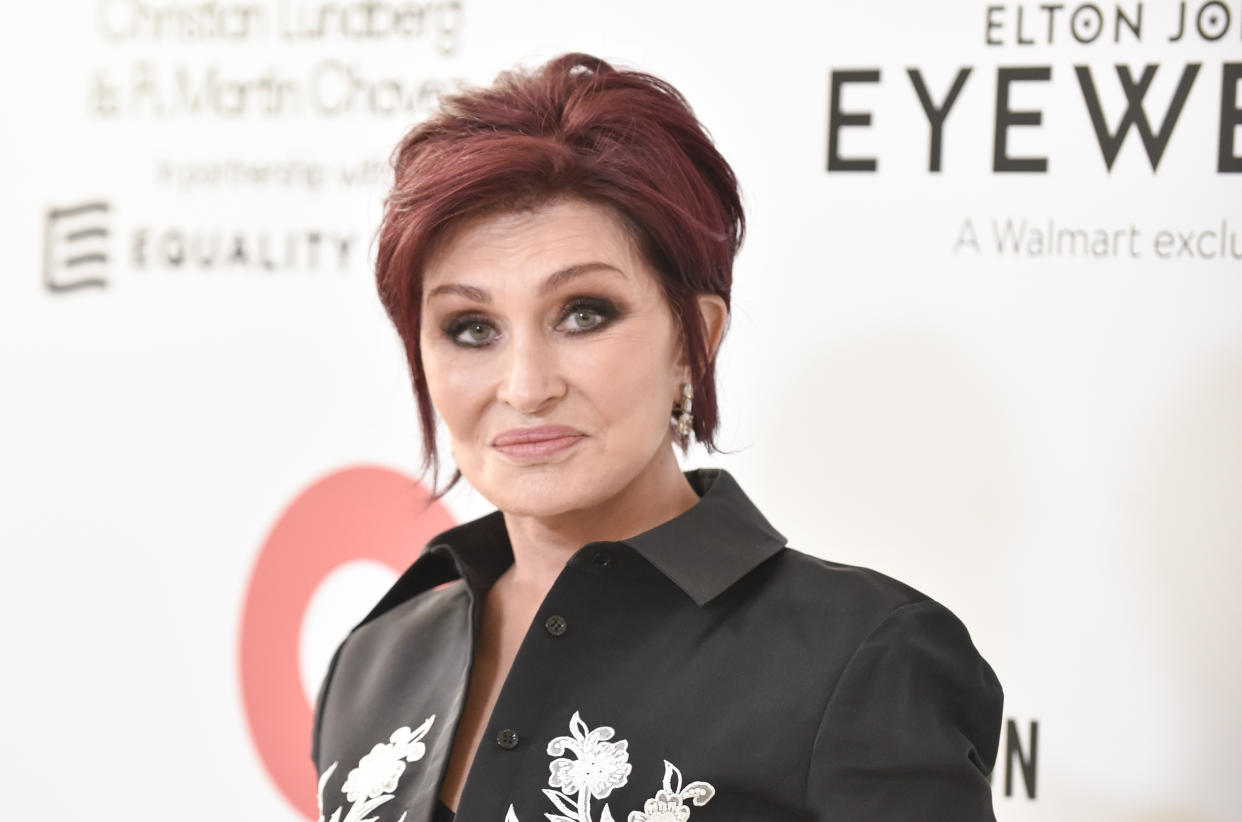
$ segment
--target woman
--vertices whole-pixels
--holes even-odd
[[[787,819],[968,821],[993,819],[988,778],[999,737],[1001,688],[957,618],[925,595],[875,572],[816,559],[792,549],[721,468],[680,472],[672,447],[695,437],[711,450],[716,422],[713,364],[728,318],[732,262],[745,226],[734,176],[678,92],[659,79],[572,53],[443,101],[440,113],[410,131],[394,155],[395,179],[381,231],[377,268],[381,297],[405,344],[423,426],[426,468],[437,469],[436,419],[443,419],[458,469],[498,510],[439,535],[338,649],[318,697],[313,748],[324,820],[503,822],[666,822]]]

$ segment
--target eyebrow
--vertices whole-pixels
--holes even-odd
[[[542,296],[560,287],[574,278],[597,271],[610,271],[624,276],[624,272],[612,265],[602,262],[588,262],[571,265],[558,270],[549,275],[537,289],[537,295]],[[429,292],[427,300],[441,294],[457,294],[475,301],[486,303],[491,301],[490,293],[486,290],[475,286],[459,283],[450,283],[437,286]]]

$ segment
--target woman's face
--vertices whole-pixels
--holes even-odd
[[[503,512],[531,516],[551,516],[604,503],[671,458],[670,412],[688,375],[674,318],[657,280],[616,215],[607,207],[572,199],[554,201],[535,210],[482,217],[465,223],[448,235],[430,257],[424,271],[421,336],[422,361],[432,402],[449,431],[456,465],[475,488]]]

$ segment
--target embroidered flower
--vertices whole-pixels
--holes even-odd
[[[572,736],[555,737],[547,747],[549,755],[561,757],[550,763],[549,785],[569,796],[575,796],[587,791],[595,799],[604,799],[616,788],[625,784],[632,768],[628,761],[628,741],[609,742],[615,733],[613,728],[604,725],[591,731],[581,719],[579,713],[575,711],[570,724]],[[577,758],[571,759],[561,756],[568,750]]]
[[[616,732],[606,725],[591,731],[576,711],[570,721],[571,735],[556,737],[547,746],[548,755],[559,757],[550,764],[549,786],[560,790],[542,790],[557,812],[543,814],[549,822],[596,822],[590,807],[591,798],[604,799],[615,789],[626,784],[632,767],[628,762],[628,741],[609,742]],[[630,812],[626,822],[687,822],[692,811],[685,802],[698,806],[705,805],[715,795],[715,788],[707,782],[697,781],[683,787],[681,772],[666,759],[662,789],[644,803],[644,810]],[[605,803],[599,814],[598,822],[614,822],[610,807]],[[519,822],[511,803],[504,822]],[[563,756],[567,751],[575,755],[574,760]]]
[[[414,762],[420,760],[425,754],[427,746],[421,741],[429,729],[434,716],[422,724],[419,728],[412,730],[407,726],[399,727],[390,737],[390,743],[394,748],[395,752],[407,762]]]
[[[375,798],[381,794],[392,793],[395,789],[406,765],[395,746],[381,743],[374,746],[370,752],[362,757],[357,767],[350,771],[342,788],[348,801],[355,802],[361,797]]]
[[[690,809],[685,806],[679,797],[670,795],[663,791],[658,791],[654,799],[649,799],[645,802],[643,812],[633,811],[628,818],[628,822],[686,822],[690,815]]]
[[[376,808],[393,799],[400,778],[406,768],[406,763],[417,761],[425,755],[426,747],[422,741],[435,719],[434,714],[412,732],[408,726],[400,727],[390,735],[389,742],[377,744],[359,760],[358,766],[349,772],[341,789],[351,804],[342,821],[343,806],[336,809],[328,822],[375,822],[375,817],[365,818]],[[339,763],[335,761],[320,777],[318,787],[319,822],[324,822],[323,790]],[[403,813],[399,822],[405,821]]]
[[[688,800],[696,806],[702,806],[714,797],[715,789],[709,783],[698,781],[682,787],[682,775],[679,769],[666,760],[662,789],[657,792],[655,797],[645,802],[643,812],[634,811],[629,814],[627,822],[686,822],[690,815],[690,808],[683,803]]]

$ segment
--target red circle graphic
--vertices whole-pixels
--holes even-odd
[[[286,799],[308,819],[317,820],[316,793],[317,776],[310,760],[313,711],[302,688],[298,656],[300,627],[314,591],[331,572],[344,563],[361,559],[377,560],[401,574],[428,540],[456,523],[439,501],[426,505],[431,494],[419,483],[396,471],[375,467],[356,467],[333,472],[307,487],[281,514],[259,552],[245,596],[240,636],[240,673],[243,701],[251,734],[267,772]]]

